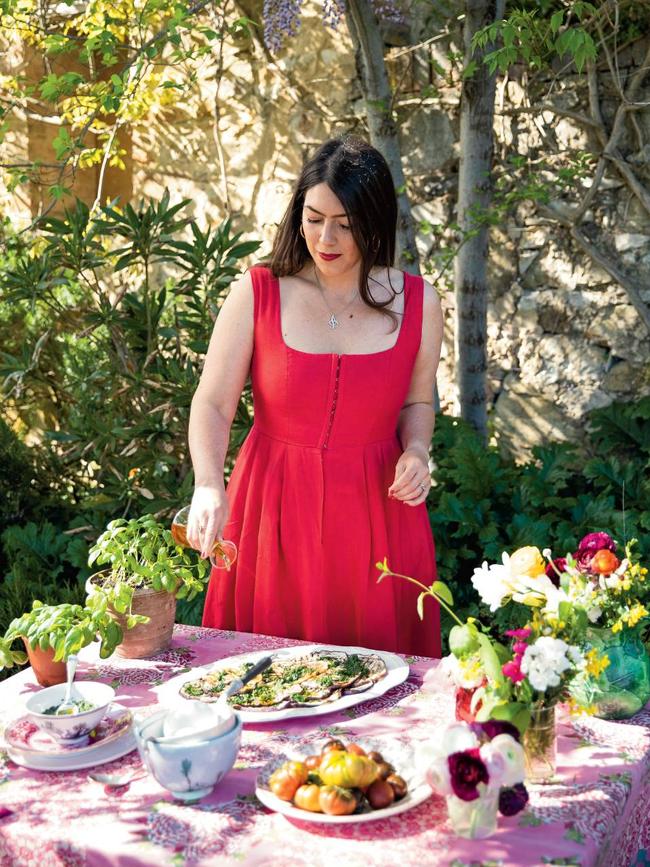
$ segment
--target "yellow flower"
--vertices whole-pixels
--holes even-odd
[[[621,620],[625,622],[628,627],[632,628],[641,620],[648,615],[648,612],[644,606],[640,603],[635,603],[629,611],[628,613],[621,616]]]
[[[589,705],[585,706],[580,704],[573,698],[569,698],[567,702],[570,716],[575,717],[584,714],[592,716],[597,712],[598,708],[596,705]]]
[[[545,562],[541,553],[537,547],[527,546],[516,550],[511,556],[509,561],[511,574],[511,577],[516,578],[522,576],[527,576],[531,578],[537,578],[545,573]]]
[[[619,620],[613,624],[611,628],[613,633],[617,633],[623,630],[623,625],[624,625],[621,620]]]
[[[605,654],[604,654],[599,658],[597,649],[591,649],[586,655],[586,672],[594,678],[598,678],[603,671],[610,665],[610,658]]]

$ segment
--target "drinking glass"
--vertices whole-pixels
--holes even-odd
[[[237,556],[237,547],[234,542],[229,540],[217,539],[214,543],[209,558],[212,565],[218,569],[225,569],[229,570],[231,566],[235,561]],[[171,530],[172,536],[176,544],[186,547],[190,547],[187,537],[187,525],[190,512],[190,506],[185,506],[177,512],[172,521]]]

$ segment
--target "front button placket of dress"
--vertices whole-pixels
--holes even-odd
[[[339,386],[341,362],[341,355],[336,355],[336,364],[334,378],[334,384],[324,438],[322,448],[327,450],[337,405]]]

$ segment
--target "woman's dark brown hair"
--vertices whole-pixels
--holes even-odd
[[[356,135],[327,140],[304,166],[295,186],[291,200],[279,227],[268,264],[275,277],[290,276],[298,273],[311,258],[304,239],[300,233],[305,197],[308,189],[325,182],[341,202],[347,215],[352,235],[361,254],[359,293],[366,304],[380,310],[390,305],[396,292],[388,300],[381,302],[374,300],[368,281],[371,269],[380,266],[388,269],[394,264],[397,215],[397,203],[393,180],[388,165],[379,151]]]

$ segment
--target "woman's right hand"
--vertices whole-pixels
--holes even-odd
[[[191,504],[187,528],[187,536],[189,544],[201,553],[202,558],[208,558],[212,552],[215,541],[222,538],[223,529],[229,518],[229,507],[224,484],[213,486],[199,486],[195,488]]]

